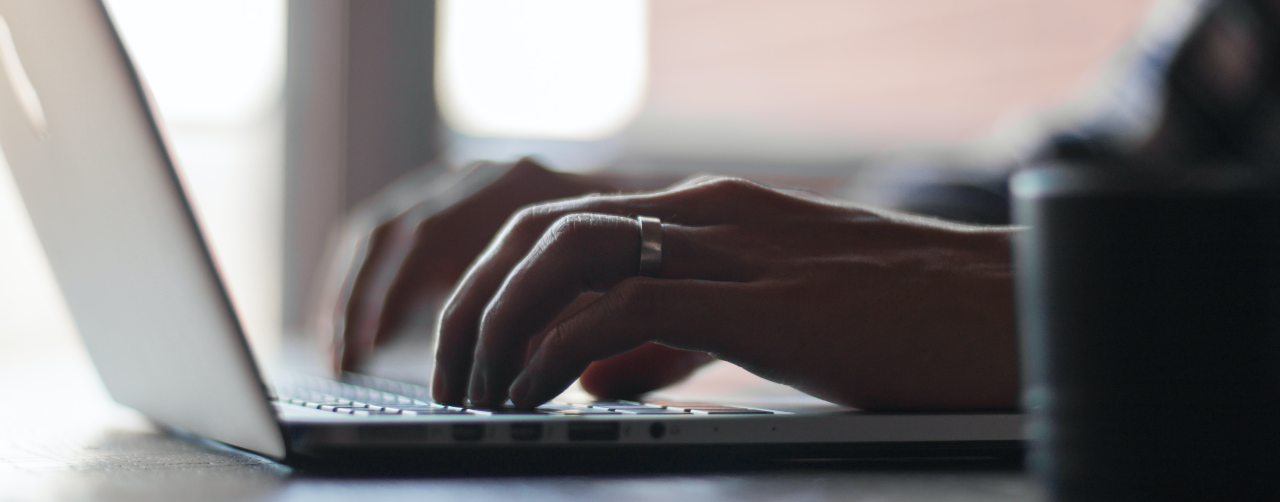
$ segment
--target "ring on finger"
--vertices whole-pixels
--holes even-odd
[[[644,277],[659,277],[662,267],[662,230],[661,221],[657,218],[646,216],[637,216],[640,232],[640,246],[638,275]]]

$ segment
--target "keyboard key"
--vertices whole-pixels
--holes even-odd
[[[376,410],[356,409],[351,412],[352,415],[362,416],[377,415],[399,415],[402,414],[398,411],[384,411]]]
[[[761,410],[745,409],[713,409],[709,410],[695,409],[690,411],[693,414],[720,415],[772,415],[773,412]]]
[[[501,407],[485,408],[467,408],[466,411],[480,414],[497,415],[543,415],[556,410],[541,410],[543,409],[528,410],[516,408],[514,405],[509,404]]]
[[[526,410],[511,408],[503,408],[505,409],[489,410],[484,410],[496,415],[547,415],[557,413],[552,411],[552,412],[536,410]]]
[[[349,401],[342,402],[330,400],[323,400],[319,401],[308,401],[303,404],[303,406],[320,409],[325,406],[333,407],[337,407],[341,406],[346,407],[364,407],[364,404],[354,404]]]
[[[690,413],[683,410],[658,408],[624,408],[616,410],[620,414],[667,415],[687,415]]]
[[[469,415],[468,411],[460,410],[431,409],[427,410],[405,410],[400,413],[411,416],[422,415]]]
[[[669,407],[682,408],[707,407],[725,407],[725,405],[717,403],[685,403],[661,400],[658,400],[647,403],[650,404]]]
[[[628,401],[597,401],[590,404],[591,407],[606,408],[635,407],[648,407],[653,405],[638,402]]]
[[[570,416],[595,415],[616,415],[620,413],[614,411],[590,408],[580,408],[578,409],[554,410],[550,410],[549,413],[554,414]]]
[[[688,411],[704,410],[739,410],[744,408],[719,405],[690,406],[686,405],[684,406],[668,407],[668,409],[680,409]]]
[[[345,407],[334,407],[325,411],[332,411],[337,413],[350,414],[357,410],[364,411],[374,411],[367,408]]]
[[[642,404],[627,404],[619,405],[615,403],[609,404],[595,404],[590,407],[600,409],[617,410],[617,411],[633,409],[663,409],[662,407]]]

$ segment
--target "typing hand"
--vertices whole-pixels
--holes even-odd
[[[352,370],[369,355],[375,345],[396,333],[419,311],[434,312],[465,270],[514,211],[527,204],[595,192],[613,191],[612,187],[583,176],[552,172],[527,159],[513,164],[478,164],[472,169],[490,171],[470,174],[494,180],[463,199],[453,192],[464,188],[453,187],[443,195],[423,200],[395,216],[366,229],[356,228],[358,244],[337,268],[343,279],[332,281],[342,287],[330,300],[331,311],[321,313],[333,337],[332,350],[336,370]]]
[[[1017,380],[1007,230],[966,227],[836,204],[735,179],[709,179],[654,193],[584,197],[526,207],[511,218],[458,284],[441,312],[432,396],[443,403],[501,404],[509,397],[520,407],[533,407],[557,395],[584,372],[608,371],[608,359],[622,354],[641,359],[648,353],[672,361],[649,343],[686,350],[690,368],[702,363],[696,352],[710,353],[769,379],[794,386],[818,397],[866,409],[1006,409],[1016,406]],[[655,216],[663,221],[663,262],[659,278],[638,277],[639,235],[635,215]],[[589,303],[580,299],[585,292],[601,295]],[[561,314],[577,301],[580,311]]]
[[[372,351],[375,346],[401,331],[412,316],[420,312],[435,313],[441,301],[512,213],[528,204],[596,192],[617,192],[614,182],[603,177],[556,173],[526,159],[511,165],[479,164],[474,169],[495,171],[488,173],[470,173],[494,180],[468,196],[451,202],[461,187],[452,187],[439,197],[426,199],[369,229],[354,225],[356,248],[335,266],[341,279],[335,280],[328,311],[322,313],[323,332],[331,333],[333,361],[337,371],[355,369]],[[598,364],[582,381],[588,390],[602,397],[629,397],[676,382],[712,358],[704,353],[693,353],[652,345]],[[450,204],[437,211],[431,205]]]

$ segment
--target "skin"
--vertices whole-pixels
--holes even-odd
[[[580,374],[583,387],[601,397],[630,397],[676,382],[715,356],[827,400],[869,410],[1014,409],[1017,385],[1007,229],[966,227],[847,205],[732,179],[703,179],[655,192],[582,198],[587,194],[654,190],[673,180],[557,174],[522,160],[487,187],[446,210],[421,219],[404,214],[377,227],[353,262],[334,316],[337,367],[352,368],[402,325],[408,313],[437,308],[456,283],[440,311],[434,397],[441,402],[497,404],[508,396],[525,408],[551,398]],[[1054,154],[1074,161],[1156,168],[1184,165],[1275,164],[1279,112],[1273,98],[1274,39],[1266,37],[1280,19],[1280,1],[1237,2],[1214,10],[1186,41],[1168,71],[1162,114],[1149,138],[1115,152],[1105,141]],[[635,215],[657,216],[664,221],[664,268],[661,278],[635,278],[638,247]]]
[[[466,271],[422,272],[430,265],[413,256],[440,252],[439,230],[409,237],[408,250],[368,256],[403,256],[395,267],[366,257],[355,273],[356,298],[377,298],[381,301],[346,301],[343,367],[358,361],[422,293],[424,284],[458,283],[440,311],[433,396],[442,403],[496,406],[510,398],[518,407],[533,407],[555,397],[580,376],[586,389],[602,397],[634,396],[678,381],[714,357],[827,400],[867,410],[966,410],[1015,408],[1017,392],[1016,357],[1007,229],[970,227],[843,204],[804,193],[781,190],[734,178],[702,178],[656,192],[578,196],[567,191],[601,191],[585,178],[567,179],[533,165],[516,165],[506,182],[553,179],[562,190],[541,192],[566,198],[524,207],[510,217]],[[663,220],[663,270],[658,278],[637,277],[638,229],[634,215],[651,215]],[[510,211],[492,196],[505,182],[501,179],[462,203],[417,224],[417,228],[442,228],[472,218],[468,210]],[[386,289],[369,286],[374,269],[398,269]]]
[[[356,228],[353,232],[367,235],[354,262],[347,266],[346,286],[334,306],[332,323],[320,323],[336,327],[333,351],[336,370],[352,370],[365,360],[376,345],[404,328],[415,311],[426,309],[435,310],[464,273],[467,267],[482,251],[512,213],[531,203],[603,191],[616,191],[615,185],[607,181],[579,175],[555,173],[527,160],[512,165],[480,164],[474,169],[505,170],[494,181],[454,205],[424,218],[415,216],[422,212],[414,207],[367,230]]]
[[[322,312],[317,322],[322,333],[332,333],[332,340],[324,340],[331,350],[335,371],[356,370],[378,345],[407,330],[415,312],[437,311],[468,267],[515,211],[528,204],[592,193],[605,193],[660,188],[678,179],[671,176],[622,176],[606,174],[584,175],[552,172],[527,159],[510,165],[478,164],[471,169],[496,171],[493,182],[444,210],[421,217],[420,204],[368,228],[354,223],[347,230],[359,243],[353,256],[334,258],[351,260],[336,266],[343,271],[342,288],[330,292],[333,309]],[[680,381],[700,365],[712,360],[711,355],[676,350],[654,344],[616,358],[598,362],[582,377],[582,385],[597,396],[630,397]]]

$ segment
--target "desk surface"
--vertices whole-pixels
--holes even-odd
[[[742,472],[639,474],[596,476],[343,478],[307,474],[253,455],[167,435],[136,413],[111,402],[80,347],[64,342],[60,347],[10,347],[0,355],[0,387],[5,390],[8,412],[0,414],[0,500],[240,500],[348,500],[371,497],[376,500],[425,499],[437,496],[475,501],[500,500],[694,500],[701,502],[724,500],[891,500],[1006,501],[1043,499],[1037,488],[1023,472],[995,469],[924,469],[908,466],[827,466]]]

